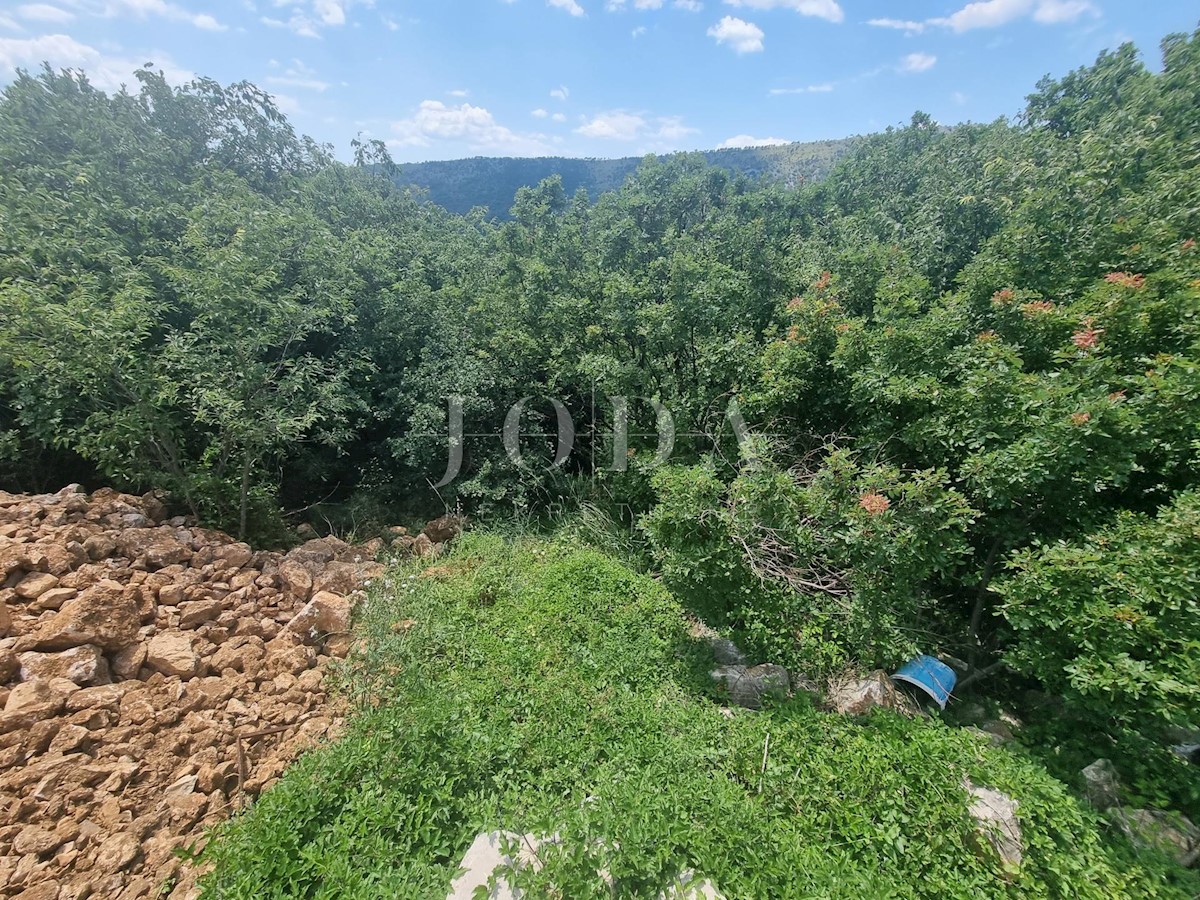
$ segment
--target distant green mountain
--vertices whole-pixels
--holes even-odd
[[[517,190],[524,186],[532,186],[555,174],[561,175],[568,196],[583,186],[594,199],[601,193],[618,188],[642,161],[642,157],[611,159],[543,158],[498,158],[476,157],[459,160],[401,164],[396,175],[397,184],[425,189],[432,201],[456,213],[465,213],[478,206],[487,208],[491,216],[506,218]],[[773,181],[792,186],[824,178],[836,162],[853,148],[858,138],[762,147],[702,151],[709,163],[757,179]]]

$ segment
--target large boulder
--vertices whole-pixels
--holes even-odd
[[[319,592],[289,621],[285,628],[285,632],[292,633],[307,643],[318,643],[329,635],[344,634],[350,630],[352,606],[348,599],[339,595],[327,592]]]
[[[184,603],[179,607],[180,615],[179,627],[185,629],[192,629],[219,617],[223,610],[221,602],[213,599]]]
[[[106,580],[96,584],[74,599],[66,602],[50,620],[40,623],[35,631],[19,640],[17,650],[60,651],[91,643],[106,651],[117,651],[137,641],[140,624],[140,612],[136,602],[119,583]]]
[[[312,575],[307,566],[298,560],[285,558],[278,566],[278,575],[281,585],[286,593],[297,600],[303,602],[307,600],[312,590]]]
[[[425,558],[434,559],[441,555],[444,548],[443,544],[433,542],[428,535],[422,533],[415,538],[409,548],[412,555],[418,558]]]
[[[335,561],[327,564],[313,579],[313,592],[327,592],[344,595],[352,593],[358,587],[358,569],[355,564]]]
[[[459,536],[465,528],[466,522],[465,517],[451,513],[448,513],[427,523],[423,530],[424,534],[435,544],[445,543]]]
[[[916,704],[908,697],[897,690],[890,677],[882,670],[877,670],[864,678],[848,678],[829,684],[828,703],[833,710],[844,715],[863,715],[876,708],[887,709],[913,715],[917,710]]]
[[[117,542],[111,535],[105,532],[101,532],[89,536],[83,543],[83,547],[89,558],[93,561],[101,561],[114,555],[117,551]]]
[[[970,798],[969,814],[976,822],[975,832],[978,848],[984,856],[994,854],[1004,869],[1010,871],[1019,867],[1023,858],[1023,839],[1017,814],[1018,802],[1003,792],[986,787],[976,786],[968,781],[965,786]]]
[[[58,586],[59,580],[54,574],[35,572],[26,575],[15,587],[16,594],[20,597],[27,600],[34,600]]]
[[[100,649],[94,645],[87,644],[56,653],[27,652],[20,655],[20,673],[22,680],[62,678],[81,686],[104,684],[110,681],[109,666]]]
[[[1097,760],[1082,770],[1085,794],[1090,803],[1097,809],[1102,811],[1120,805],[1120,786],[1116,770],[1111,761],[1103,758]]]
[[[164,632],[152,638],[147,647],[146,665],[156,671],[168,676],[177,676],[185,680],[189,679],[199,674],[202,664],[190,637],[185,634],[177,632]]]
[[[174,537],[162,535],[146,548],[144,555],[147,568],[151,570],[157,570],[170,566],[188,562],[192,557],[192,550]]]
[[[0,547],[0,580],[6,579],[14,572],[21,570],[28,572],[48,570],[48,560],[43,548],[29,544],[14,544],[4,547]]]
[[[1182,865],[1194,865],[1200,852],[1200,829],[1181,814],[1155,810],[1111,808],[1107,815],[1128,837],[1135,846],[1154,848],[1172,857]]]

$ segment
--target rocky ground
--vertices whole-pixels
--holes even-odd
[[[104,489],[89,496],[73,486],[48,496],[0,494],[0,838],[0,896],[34,900],[75,900],[89,896],[120,900],[151,896],[194,897],[194,873],[173,852],[201,842],[204,831],[271,784],[300,751],[335,734],[342,721],[322,688],[327,664],[350,650],[350,615],[356,596],[384,567],[373,559],[385,548],[382,539],[357,548],[334,538],[313,539],[286,554],[256,551],[226,535],[174,517],[151,495],[139,498]],[[442,521],[416,538],[397,537],[408,552],[432,556],[455,527]]]

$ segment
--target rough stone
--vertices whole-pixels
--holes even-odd
[[[106,533],[90,535],[83,543],[83,547],[89,558],[93,561],[99,561],[110,558],[117,552],[117,544],[114,538]]]
[[[1111,808],[1107,813],[1110,818],[1128,837],[1135,846],[1154,848],[1172,857],[1182,865],[1194,865],[1200,848],[1200,829],[1185,817],[1178,813],[1144,809],[1131,809]]]
[[[835,682],[830,685],[827,699],[831,708],[844,715],[862,715],[876,708],[888,709],[909,714],[915,713],[916,709],[915,703],[897,690],[890,677],[883,670],[876,670],[864,679],[853,678]]]
[[[249,797],[275,782],[299,751],[338,732],[342,720],[324,709],[323,665],[349,650],[349,600],[341,593],[313,591],[313,582],[352,591],[384,567],[365,562],[375,551],[330,538],[311,541],[285,560],[179,518],[164,526],[161,501],[102,490],[88,497],[74,490],[59,495],[23,497],[0,492],[0,794],[0,895],[75,900],[100,896],[129,900],[152,895],[165,879],[180,879],[171,896],[195,897],[195,872],[172,857],[173,849],[203,840],[206,830],[236,808],[229,796],[242,788]],[[281,589],[280,565],[301,582],[296,597]],[[243,734],[245,779],[234,756],[237,732]],[[299,632],[304,622],[319,638],[311,646]],[[304,612],[294,631],[283,626]],[[246,730],[266,732],[246,740]]]
[[[112,657],[112,669],[115,675],[122,678],[134,678],[145,663],[147,653],[147,644],[143,642],[137,642],[116,652]]]
[[[163,536],[147,547],[144,556],[149,569],[156,570],[188,561],[192,555],[191,549],[174,538]]]
[[[45,715],[52,715],[65,706],[66,696],[63,692],[56,690],[49,679],[36,678],[21,683],[12,688],[4,708],[5,713],[17,712],[33,708],[45,708],[54,710]]]
[[[319,592],[288,622],[285,630],[299,636],[307,642],[318,642],[329,635],[344,634],[350,630],[352,606],[347,598],[327,592]]]
[[[1086,798],[1096,809],[1103,811],[1120,804],[1120,785],[1117,772],[1110,760],[1102,758],[1097,760],[1082,770]]]
[[[76,598],[68,602],[46,623],[40,624],[36,632],[21,640],[26,646],[21,648],[47,651],[64,650],[87,644],[93,644],[107,651],[119,650],[136,641],[141,619],[138,606],[119,583],[112,581],[101,581]]]
[[[13,841],[13,851],[20,855],[31,854],[42,856],[50,853],[63,843],[62,839],[53,831],[37,826],[32,825],[24,827]]]
[[[66,699],[66,708],[68,712],[77,712],[85,710],[110,710],[115,711],[119,709],[121,699],[129,689],[129,684],[112,684],[89,687],[73,693]]]
[[[422,533],[428,537],[430,541],[436,544],[446,543],[459,536],[465,528],[466,522],[465,517],[451,513],[448,513],[426,524]]]
[[[1010,871],[1020,866],[1023,858],[1023,846],[1021,830],[1017,814],[1018,802],[1005,793],[986,787],[977,786],[967,781],[966,786],[970,800],[969,813],[976,823],[977,848],[986,856],[992,854],[998,859],[1003,869]]]
[[[96,868],[106,874],[118,872],[128,868],[140,854],[140,842],[131,833],[121,832],[108,837],[103,841],[96,859]]]
[[[27,575],[16,585],[15,590],[18,596],[28,600],[34,600],[58,586],[59,580],[56,576],[48,573],[35,572]]]
[[[200,672],[201,662],[190,637],[177,632],[166,632],[155,637],[148,643],[146,663],[151,669],[169,676],[177,676],[186,680],[192,678]]]
[[[414,557],[421,558],[436,558],[441,555],[443,549],[443,545],[433,542],[428,535],[421,533],[412,543],[410,549]]]
[[[307,600],[312,590],[312,576],[308,569],[298,561],[286,558],[279,566],[278,573],[283,589],[292,597],[299,601],[303,602]]]
[[[223,610],[223,606],[220,600],[201,600],[180,605],[180,617],[179,626],[186,629],[195,628],[204,623],[218,618]]]
[[[78,594],[77,590],[70,588],[63,588],[54,588],[40,595],[37,599],[37,607],[44,610],[58,610],[66,602],[75,598]]]
[[[39,678],[44,679],[63,678],[81,686],[107,683],[110,679],[109,666],[100,649],[96,645],[87,644],[57,653],[26,652],[20,655],[20,674],[23,681]]]
[[[313,592],[327,592],[346,595],[352,592],[356,589],[358,581],[358,570],[354,564],[341,562],[329,562],[321,573],[313,579]]]
[[[20,670],[20,664],[18,656],[12,650],[0,650],[0,684],[8,683]]]

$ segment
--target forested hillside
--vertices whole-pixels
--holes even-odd
[[[1152,68],[1129,44],[1033,89],[1021,118],[945,129],[921,112],[907,126],[862,138],[824,179],[795,184],[728,171],[696,153],[646,160],[606,193],[572,190],[565,174],[515,191],[508,221],[453,213],[392,183],[383,145],[360,145],[352,167],[298,135],[258,88],[202,80],[177,89],[146,69],[135,92],[104,95],[77,72],[21,74],[0,99],[0,488],[56,489],[68,481],[161,493],[175,509],[260,541],[286,542],[300,520],[344,532],[457,505],[477,521],[543,525],[582,520],[591,540],[656,575],[675,599],[739,638],[752,654],[816,676],[901,663],[919,651],[960,660],[975,689],[1012,699],[1026,718],[1025,749],[1070,784],[1098,754],[1111,758],[1138,801],[1155,808],[1200,813],[1200,778],[1177,746],[1200,743],[1200,65],[1200,32],[1167,37]],[[554,399],[575,418],[574,451],[556,458]],[[525,397],[521,466],[500,439]],[[674,452],[664,460],[653,402],[673,417]],[[456,207],[479,202],[465,180],[434,200]],[[458,448],[462,474],[442,479]],[[628,445],[613,437],[628,413]],[[461,410],[463,439],[447,440]]]
[[[617,189],[646,160],[638,157],[614,159],[528,158],[478,158],[451,161],[400,164],[395,168],[394,181],[401,187],[414,186],[427,192],[429,199],[455,213],[466,214],[476,207],[485,207],[491,216],[506,217],[516,192],[523,187],[532,187],[550,177],[559,176],[567,193],[572,195],[581,188],[594,200],[600,194]],[[855,139],[845,139],[762,147],[725,149],[701,152],[708,164],[767,183],[794,188],[823,179],[840,159],[853,149]]]

